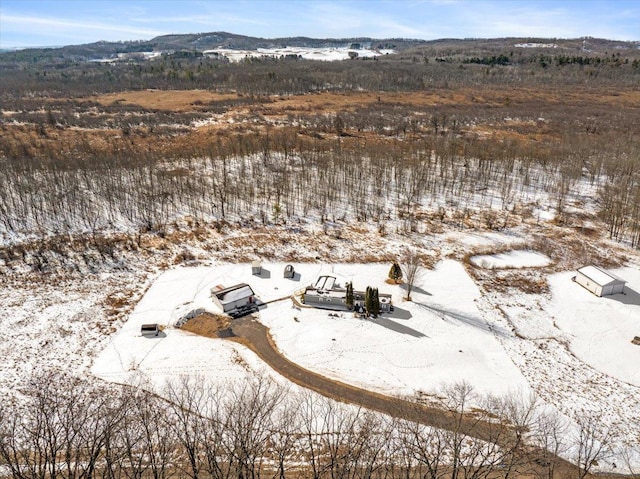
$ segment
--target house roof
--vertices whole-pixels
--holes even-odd
[[[332,276],[320,276],[315,283],[314,288],[318,290],[326,290],[328,291],[333,289],[336,281],[336,278]]]
[[[226,304],[245,298],[251,297],[254,293],[252,289],[248,284],[243,283],[222,290],[213,292],[221,304]]]
[[[318,289],[314,287],[307,287],[304,294],[314,294],[318,296],[322,296],[338,298],[344,298],[346,295],[346,289],[332,289],[330,290]],[[381,303],[391,302],[391,294],[379,293],[379,299]],[[353,291],[354,299],[358,300],[362,300],[366,297],[366,292],[362,291]]]
[[[612,284],[621,283],[626,283],[626,281],[602,269],[592,265],[588,265],[577,270],[579,272],[593,281],[600,286],[604,286]]]

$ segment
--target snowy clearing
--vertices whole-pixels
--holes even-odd
[[[289,57],[296,57],[308,60],[331,61],[338,61],[350,59],[350,54],[360,58],[373,58],[381,55],[392,54],[394,50],[384,50],[354,49],[347,47],[328,47],[324,48],[304,47],[285,47],[281,48],[259,48],[255,50],[244,50],[217,48],[212,50],[207,50],[203,52],[205,55],[226,57],[230,62],[238,62],[248,58],[253,58],[270,57],[274,58]]]
[[[507,252],[489,255],[478,255],[470,257],[470,262],[475,266],[486,269],[519,268],[527,268],[548,266],[551,262],[550,258],[543,254],[533,251],[525,250],[519,251],[516,250]]]
[[[154,283],[118,334],[96,361],[92,372],[103,379],[126,382],[134,376],[143,375],[151,382],[161,384],[174,375],[191,372],[224,382],[243,373],[238,364],[238,353],[246,363],[255,364],[252,354],[240,346],[217,340],[200,338],[171,327],[189,312],[198,309],[217,312],[210,298],[210,288],[246,282],[250,284],[260,299],[265,302],[288,296],[326,274],[335,276],[339,285],[351,281],[360,289],[370,285],[392,294],[395,312],[372,320],[357,319],[345,312],[340,319],[329,317],[327,311],[309,308],[296,309],[289,299],[270,304],[260,312],[260,320],[269,327],[278,346],[288,358],[304,367],[330,377],[365,388],[393,395],[437,394],[443,384],[465,380],[473,385],[479,393],[501,395],[528,388],[525,380],[499,345],[494,334],[504,334],[485,322],[474,304],[480,293],[460,264],[453,261],[444,261],[435,270],[425,273],[421,286],[413,294],[414,302],[404,302],[402,286],[385,284],[388,265],[323,265],[311,264],[295,265],[297,277],[293,281],[282,277],[284,264],[264,264],[262,277],[252,275],[249,264],[174,269],[162,274]],[[165,327],[162,339],[148,338],[140,336],[140,325],[155,322]],[[457,288],[455,294],[451,294],[452,284]]]
[[[538,306],[526,295],[506,297],[482,295],[459,261],[445,260],[423,273],[410,303],[403,300],[405,291],[401,285],[386,284],[388,264],[294,264],[297,275],[293,280],[283,278],[284,263],[264,263],[262,276],[251,275],[251,264],[222,264],[203,267],[180,267],[161,274],[136,307],[126,324],[98,357],[91,371],[99,377],[110,381],[129,382],[143,378],[159,389],[169,380],[186,375],[197,375],[216,385],[232,384],[257,373],[284,379],[265,366],[252,352],[239,344],[199,337],[172,327],[180,319],[197,308],[218,312],[209,296],[211,288],[248,282],[263,302],[274,301],[261,309],[258,319],[269,328],[279,350],[293,362],[328,377],[385,394],[436,398],[445,386],[464,380],[471,384],[479,395],[537,394],[549,406],[569,418],[601,407],[603,424],[617,427],[627,448],[640,438],[640,427],[633,420],[640,408],[633,398],[640,398],[639,381],[640,347],[631,344],[632,334],[640,321],[636,290],[640,288],[640,272],[631,268],[615,271],[630,282],[624,298],[597,298],[570,280],[571,271],[550,276],[553,297],[538,296]],[[330,311],[296,306],[286,297],[314,283],[320,275],[334,276],[339,286],[351,280],[358,289],[371,285],[393,296],[394,312],[367,321],[346,312],[329,316]],[[161,338],[147,338],[140,336],[140,325],[154,321],[165,327]],[[508,264],[524,268],[524,259],[517,254]],[[487,307],[493,301],[501,301],[500,307]],[[619,327],[613,328],[609,322],[617,318]],[[599,339],[598,348],[593,347],[594,337]]]
[[[627,281],[624,293],[601,297],[597,296],[571,280],[572,273],[563,273],[551,276],[550,281],[553,297],[549,312],[555,324],[568,338],[572,352],[585,363],[602,372],[627,383],[640,387],[640,346],[632,343],[633,338],[640,335],[640,271],[634,268],[623,268],[612,272]]]
[[[550,408],[573,420],[587,413],[598,413],[603,425],[612,425],[626,447],[633,449],[640,439],[640,389],[637,382],[638,347],[630,343],[640,318],[640,308],[631,302],[640,288],[637,266],[613,271],[628,281],[626,296],[599,299],[570,280],[575,270],[550,275],[546,268],[470,269],[490,278],[504,274],[550,282],[550,292],[532,294],[513,289],[499,290],[466,272],[461,259],[471,251],[518,249],[526,237],[518,232],[465,232],[449,230],[433,237],[420,236],[420,249],[436,258],[456,257],[461,261],[442,260],[420,277],[411,303],[403,301],[404,288],[385,282],[391,263],[353,264],[292,263],[297,274],[293,280],[283,278],[285,263],[263,263],[263,276],[252,276],[250,264],[210,263],[211,249],[193,249],[200,266],[150,267],[141,260],[133,270],[80,275],[61,283],[6,283],[0,305],[5,313],[0,319],[4,363],[0,367],[0,390],[11,397],[27,384],[29,375],[43,367],[64,370],[81,377],[90,377],[89,368],[100,378],[119,383],[148,383],[161,390],[167,381],[189,376],[205,379],[214,386],[227,386],[264,374],[297,390],[244,346],[224,340],[199,337],[171,326],[196,308],[218,312],[210,298],[210,288],[248,282],[262,301],[279,300],[314,283],[320,275],[335,276],[339,285],[351,280],[358,289],[371,285],[392,295],[395,311],[376,320],[359,320],[344,312],[341,317],[329,317],[328,311],[294,307],[288,298],[269,304],[259,312],[260,321],[269,327],[279,349],[288,358],[306,368],[347,383],[388,394],[416,395],[428,402],[441,392],[442,385],[468,380],[480,394],[504,394],[533,391]],[[393,237],[355,236],[345,230],[346,241],[324,237],[313,247],[299,234],[288,239],[293,242],[283,249],[271,235],[264,236],[274,247],[262,249],[279,258],[297,249],[313,262],[313,256],[348,258],[370,255],[372,251],[401,255],[404,243]],[[220,258],[250,257],[255,250],[230,235],[212,247]],[[105,298],[129,297],[131,308],[114,316]],[[140,325],[155,322],[165,327],[161,337],[141,337]],[[622,329],[606,323],[620,317]],[[587,347],[594,337],[599,340],[597,347]],[[254,233],[250,242],[254,246],[259,239]],[[554,269],[558,268],[558,257],[553,256]]]

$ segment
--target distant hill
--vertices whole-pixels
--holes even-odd
[[[468,53],[475,50],[479,53],[517,46],[523,48],[549,48],[598,53],[617,50],[637,50],[640,46],[640,42],[627,42],[590,38],[568,39],[507,38],[493,39],[453,39],[425,40],[398,38],[378,39],[366,37],[343,38],[339,39],[328,38],[320,39],[305,37],[290,37],[267,39],[234,34],[226,32],[212,32],[195,34],[175,34],[159,36],[145,41],[98,42],[87,44],[66,46],[58,48],[36,48],[0,51],[0,62],[17,62],[86,61],[113,58],[119,55],[146,52],[198,52],[218,48],[245,50],[254,50],[260,48],[304,47],[319,48],[352,46],[370,49],[390,49],[401,52],[416,48],[432,49],[437,52],[449,53],[461,49]]]
[[[112,57],[120,54],[144,52],[167,52],[184,51],[201,52],[219,47],[230,49],[254,50],[260,48],[276,48],[288,46],[299,47],[347,47],[354,44],[358,44],[365,48],[390,48],[401,51],[411,47],[428,43],[427,41],[411,39],[377,39],[360,37],[339,39],[316,39],[305,37],[293,37],[269,39],[245,36],[224,32],[213,32],[197,34],[176,34],[159,36],[147,41],[106,42],[102,41],[88,44],[67,46],[59,48],[33,48],[0,53],[0,60],[7,61],[39,61],[63,60],[86,61]]]

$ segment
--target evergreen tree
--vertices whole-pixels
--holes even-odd
[[[372,288],[368,285],[365,292],[365,307],[367,314],[368,315],[372,313],[373,305]]]
[[[402,279],[402,269],[398,263],[396,262],[395,261],[392,265],[388,275],[388,277],[396,283],[400,280]]]
[[[353,286],[351,282],[348,282],[346,286],[346,293],[345,302],[348,308],[352,309],[354,305],[354,299]]]
[[[371,303],[371,314],[375,316],[379,314],[380,310],[380,306],[378,290],[377,288],[371,288],[371,294],[372,298]]]
[[[368,286],[365,293],[365,308],[368,315],[373,315],[375,316],[379,314],[380,310],[380,306],[378,294],[378,289]]]

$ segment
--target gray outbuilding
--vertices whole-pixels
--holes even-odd
[[[260,261],[258,260],[254,260],[256,261],[253,261],[251,266],[252,268],[252,274],[254,275],[261,276],[262,274],[262,265]]]
[[[289,264],[285,266],[284,273],[284,278],[291,279],[293,279],[295,276],[295,271],[293,265]]]

